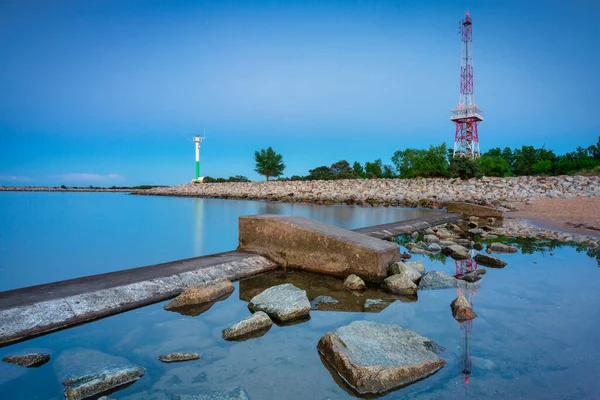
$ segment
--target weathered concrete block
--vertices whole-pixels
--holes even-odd
[[[482,218],[492,218],[503,219],[505,214],[501,211],[494,208],[472,204],[470,203],[456,202],[447,204],[446,207],[449,213],[459,213],[465,216],[474,216]]]
[[[345,277],[354,273],[365,280],[379,282],[386,278],[389,264],[399,260],[399,246],[395,244],[305,218],[279,215],[257,215],[253,216],[242,216],[239,220],[239,250],[261,254],[284,266]]]

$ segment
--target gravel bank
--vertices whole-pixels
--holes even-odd
[[[320,204],[347,204],[369,206],[393,206],[443,208],[446,203],[457,201],[464,201],[514,209],[513,202],[528,202],[540,198],[570,198],[578,196],[588,197],[600,195],[600,177],[570,176],[550,177],[487,178],[466,180],[454,179],[382,179],[357,180],[272,182],[183,184],[171,187],[157,188],[140,191],[132,191],[133,194],[148,195],[180,196],[297,202],[306,202]]]

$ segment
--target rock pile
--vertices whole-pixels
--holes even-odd
[[[568,198],[576,196],[593,196],[600,195],[600,177],[572,176],[547,177],[484,178],[467,180],[434,178],[402,179],[383,179],[320,181],[288,181],[252,182],[184,184],[171,187],[156,188],[131,192],[142,195],[187,196],[195,197],[249,199],[334,204],[347,204],[369,206],[378,205],[440,208],[451,202],[472,202],[510,208],[510,202],[519,201],[530,201],[537,198]]]

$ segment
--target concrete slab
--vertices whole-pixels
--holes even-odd
[[[375,238],[382,239],[399,236],[399,235],[410,234],[416,231],[421,231],[431,227],[445,224],[451,222],[456,222],[462,218],[460,214],[452,213],[436,213],[436,214],[411,220],[402,221],[379,225],[357,229],[353,232],[361,233]]]
[[[386,278],[389,264],[399,260],[399,245],[374,238],[365,235],[301,217],[277,215],[256,215],[254,216],[242,216],[239,220],[239,250],[263,255],[283,266],[344,277],[354,273],[365,280],[378,282]]]
[[[0,347],[22,340],[125,311],[174,297],[190,286],[220,278],[236,280],[277,268],[277,264],[261,256],[238,252],[229,252],[210,256],[200,257],[144,267],[8,291],[0,292]]]

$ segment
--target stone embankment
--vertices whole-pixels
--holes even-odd
[[[464,201],[510,208],[510,202],[525,202],[540,198],[569,198],[577,196],[600,196],[600,176],[571,176],[547,177],[484,178],[467,180],[455,179],[379,179],[323,181],[288,181],[252,182],[183,184],[171,187],[164,187],[132,192],[133,194],[152,195],[264,200],[326,204],[346,204],[368,206],[376,205],[441,208],[447,203]]]

